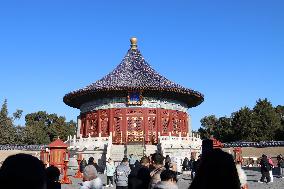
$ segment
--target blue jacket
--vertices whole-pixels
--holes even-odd
[[[106,166],[106,175],[109,176],[114,176],[115,168],[114,163],[108,163],[107,161]]]

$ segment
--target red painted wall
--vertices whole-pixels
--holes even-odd
[[[180,111],[163,109],[155,108],[112,108],[114,109],[99,110],[85,113],[80,115],[81,117],[81,125],[80,132],[83,137],[88,137],[89,133],[93,137],[98,137],[100,132],[102,137],[108,137],[110,132],[112,132],[114,144],[123,144],[127,143],[136,142],[150,144],[157,144],[158,140],[158,133],[159,131],[161,136],[168,136],[170,131],[172,136],[178,136],[180,132],[182,136],[186,136],[188,132],[188,117],[187,113]]]

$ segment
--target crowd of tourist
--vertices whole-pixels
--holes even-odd
[[[259,181],[260,183],[264,183],[264,182],[268,183],[273,182],[273,177],[272,170],[275,166],[275,164],[272,159],[273,158],[266,156],[268,155],[263,154],[261,158],[260,163],[259,162],[261,173],[261,177]],[[277,156],[277,166],[279,170],[279,173],[278,177],[280,178],[284,178],[284,159],[281,154]]]
[[[123,158],[120,164],[116,168],[110,157],[106,165],[105,172],[107,176],[107,182],[105,187],[112,187],[115,185],[117,189],[178,189],[178,174],[175,163],[168,155],[165,159],[162,154],[156,153],[148,157],[142,157],[139,162],[137,159],[130,164],[130,160],[133,156]],[[231,155],[219,149],[215,149],[210,152],[199,156],[197,160],[185,158],[182,164],[183,171],[190,171],[192,176],[192,181],[188,189],[207,189],[211,188],[226,189],[243,189],[247,188],[246,176],[244,170],[242,170],[240,162],[235,163]],[[18,188],[41,189],[60,189],[61,185],[59,181],[60,172],[58,168],[54,166],[45,168],[43,163],[35,157],[25,154],[18,154],[7,157],[0,169],[0,188],[18,189]],[[80,170],[83,174],[83,181],[79,189],[103,189],[103,183],[97,171],[98,167],[93,158],[89,157],[88,162],[84,161],[80,165]],[[279,177],[284,178],[284,160],[281,154],[277,156],[277,163],[275,163],[267,156],[263,154],[260,163],[261,177],[259,182],[273,182],[273,177],[270,170],[276,165],[279,169],[280,173]]]

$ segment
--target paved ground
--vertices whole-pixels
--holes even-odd
[[[260,180],[261,175],[259,169],[260,168],[250,168],[249,170],[245,170],[248,178],[248,181],[249,189],[284,189],[284,178],[276,178],[274,175],[274,181],[275,182],[266,184],[267,183],[258,183],[259,178]],[[189,176],[187,175],[181,175],[180,174],[178,183],[179,189],[187,189],[189,186],[191,182],[191,180]],[[73,183],[72,185],[62,185],[62,189],[79,189],[80,187],[80,183],[83,182],[79,179],[76,179],[70,176],[70,178],[72,179]],[[101,174],[100,176],[103,181],[104,185],[106,182],[106,176]],[[69,173],[70,175],[74,175],[75,173],[75,171],[69,171]]]

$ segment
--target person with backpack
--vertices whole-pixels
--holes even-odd
[[[128,189],[128,177],[131,171],[130,167],[129,166],[128,159],[124,157],[120,165],[118,165],[115,171],[114,176],[115,181],[116,185],[116,189]]]
[[[265,178],[268,184],[271,180],[269,172],[271,169],[271,164],[270,166],[269,161],[266,155],[263,154],[260,162],[261,170],[261,176],[262,174],[260,181],[258,182],[264,183],[264,180]]]

